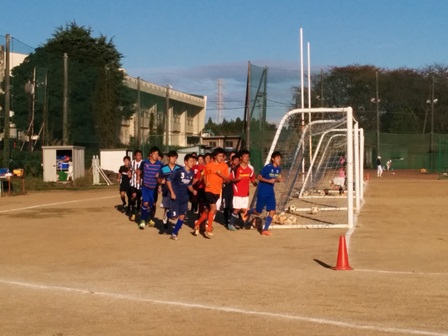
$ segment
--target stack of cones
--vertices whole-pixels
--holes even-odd
[[[352,267],[350,267],[349,263],[347,250],[345,236],[340,236],[339,242],[339,246],[337,260],[337,266],[331,268],[334,270],[352,270]]]

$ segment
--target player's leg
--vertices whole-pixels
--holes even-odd
[[[175,203],[176,210],[179,215],[177,219],[176,223],[173,229],[173,231],[171,235],[171,239],[177,240],[179,231],[181,228],[184,222],[185,218],[185,214],[187,213],[188,207],[188,200],[187,198],[185,199],[173,200],[173,203]]]
[[[149,216],[149,203],[152,199],[149,195],[153,193],[153,189],[145,188],[147,187],[142,187],[141,194],[142,192],[142,196],[141,215],[141,220],[139,226],[140,229],[144,229]]]
[[[269,236],[271,235],[271,232],[269,231],[269,227],[275,214],[276,208],[276,203],[275,194],[273,194],[266,198],[266,210],[268,211],[268,215],[265,220],[265,224],[262,231],[262,235]]]

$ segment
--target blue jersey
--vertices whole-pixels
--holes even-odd
[[[264,178],[267,179],[275,179],[279,178],[281,171],[281,167],[275,167],[272,163],[263,167],[259,174]],[[263,182],[260,181],[258,185],[258,193],[263,194],[274,194],[274,184]]]
[[[141,170],[141,175],[142,185],[147,188],[154,189],[157,187],[157,180],[159,176],[160,170],[160,169],[163,165],[163,163],[162,162],[158,160],[153,163],[152,163],[147,159],[141,162],[139,169]]]
[[[192,185],[192,183],[194,176],[194,172],[191,168],[189,171],[186,171],[185,167],[181,167],[176,170],[169,176],[167,180],[171,182],[173,191],[176,195],[176,200],[188,200],[189,198],[188,190],[188,186]]]
[[[167,178],[176,170],[180,168],[181,168],[181,166],[177,164],[174,165],[173,169],[167,164],[161,167],[159,174],[159,178],[169,179]],[[169,196],[169,190],[166,184],[163,184],[162,187],[162,196],[166,197]]]

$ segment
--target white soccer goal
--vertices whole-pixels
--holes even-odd
[[[363,173],[364,147],[363,131],[354,119],[351,106],[344,108],[325,108],[295,109],[288,112],[282,119],[279,125],[265,163],[269,163],[271,155],[275,150],[279,150],[283,156],[282,165],[282,176],[285,181],[275,186],[277,202],[277,214],[273,221],[273,228],[354,228],[355,214],[360,211],[364,189]],[[297,117],[302,113],[309,116],[313,120],[305,125],[297,124]]]

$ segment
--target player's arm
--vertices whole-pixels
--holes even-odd
[[[170,192],[171,199],[176,199],[176,194],[175,194],[173,189],[172,187],[172,183],[170,179],[168,178],[166,181],[166,185],[168,188]]]
[[[189,184],[188,189],[193,195],[197,195],[197,190],[194,189],[193,186],[194,185],[190,185]]]
[[[264,176],[260,173],[258,176],[258,181],[266,183],[274,184],[278,181],[277,180],[276,178],[268,178],[262,177]]]

